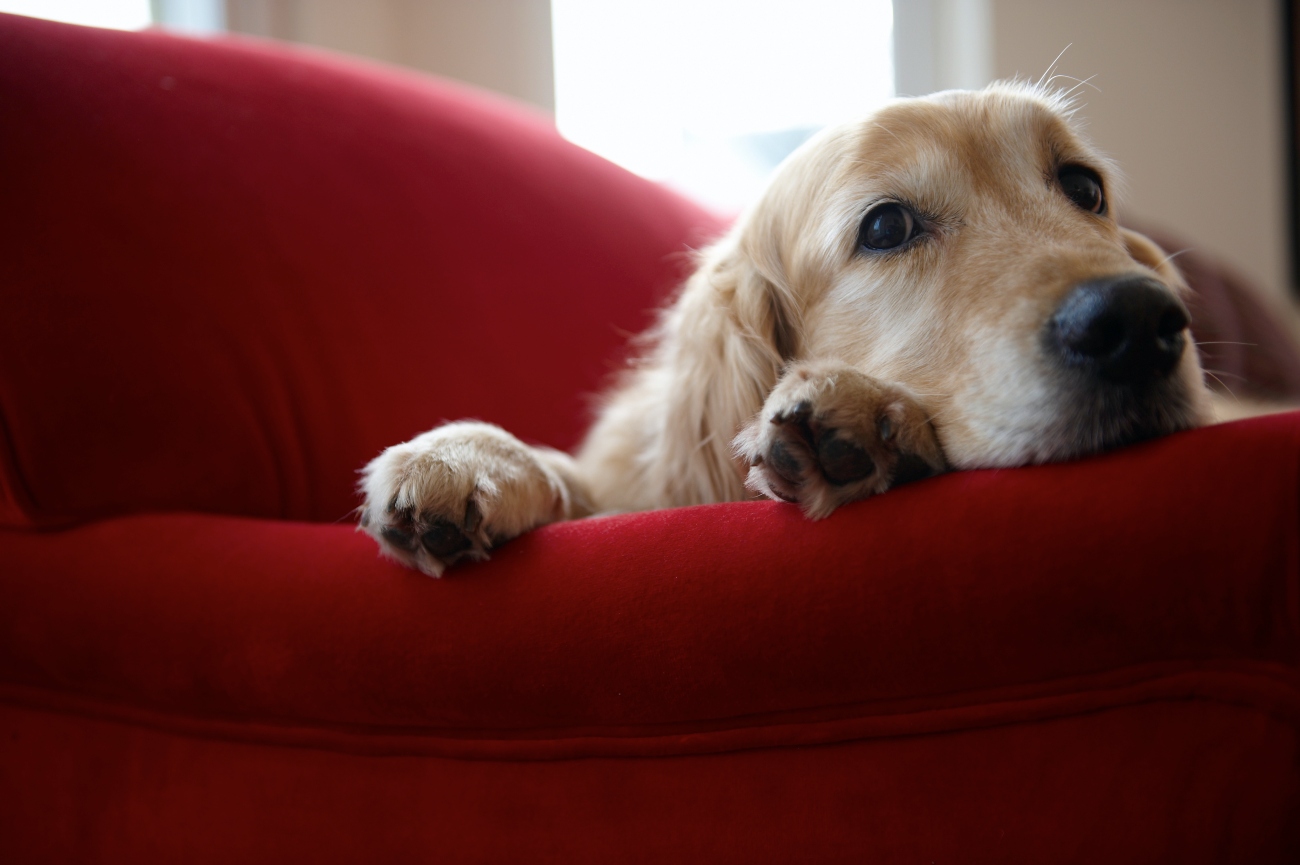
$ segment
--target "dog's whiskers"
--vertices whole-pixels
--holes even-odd
[[[1246,376],[1222,370],[1212,369],[1205,369],[1206,372],[1215,373],[1244,381],[1248,380]]]
[[[1035,89],[1040,89],[1044,87],[1045,82],[1050,84],[1050,77],[1052,76],[1057,65],[1066,52],[1072,47],[1072,43],[1068,43],[1055,58],[1035,84]]]
[[[1239,399],[1232,389],[1221,379],[1214,372],[1207,369],[1203,371],[1217,382],[1223,389],[1235,402],[1240,403]]]
[[[1079,79],[1073,76],[1058,73],[1049,78],[1046,83],[1049,88],[1052,82],[1059,78],[1077,82],[1073,87],[1061,94],[1061,97],[1067,99],[1079,89],[1084,86],[1092,87],[1096,92],[1100,93],[1103,91],[1094,84],[1090,83],[1098,76],[1095,74],[1085,79]]]
[[[1194,250],[1191,247],[1187,247],[1165,256],[1157,266],[1158,267],[1171,262],[1176,258],[1186,253]]]

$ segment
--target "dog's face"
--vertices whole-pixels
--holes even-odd
[[[1112,166],[1083,140],[1059,99],[1027,88],[1003,85],[974,93],[950,93],[894,103],[867,120],[829,130],[789,159],[739,235],[740,250],[778,290],[778,319],[790,352],[802,357],[839,359],[873,376],[909,386],[929,409],[948,460],[955,467],[1018,465],[1080,455],[1197,425],[1208,419],[1209,403],[1180,295],[1186,290],[1176,271],[1152,243],[1117,224],[1112,193],[1116,180]]]

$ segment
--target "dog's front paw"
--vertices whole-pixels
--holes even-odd
[[[945,471],[946,463],[929,417],[911,394],[900,386],[883,383],[842,364],[809,363],[792,366],[769,395],[760,414],[743,429],[734,442],[737,454],[750,465],[746,487],[771,498],[799,504],[810,519],[826,518],[839,505]]]
[[[358,527],[376,539],[384,554],[431,576],[440,576],[447,566],[466,560],[485,560],[493,547],[535,527],[571,516],[572,505],[569,490],[555,463],[566,456],[543,449],[529,447],[501,429],[485,423],[459,422],[440,427],[387,450],[365,467],[360,488],[365,498]]]

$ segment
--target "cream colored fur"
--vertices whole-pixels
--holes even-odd
[[[825,131],[786,160],[762,199],[709,250],[647,340],[648,349],[610,394],[576,457],[526,445],[499,428],[480,423],[451,423],[384,452],[364,469],[362,524],[386,554],[436,577],[449,562],[486,557],[489,548],[538,525],[597,512],[648,509],[744,499],[760,494],[797,503],[814,519],[847,501],[881,492],[907,472],[1033,463],[1074,457],[1114,446],[1130,434],[1125,418],[1105,418],[1061,387],[1039,345],[1044,323],[1074,285],[1088,279],[1132,272],[1156,276],[1173,294],[1186,291],[1180,276],[1151,242],[1117,226],[1113,204],[1104,217],[1082,212],[1053,183],[1061,164],[1083,164],[1098,172],[1108,190],[1117,182],[1111,165],[1081,137],[1067,102],[1047,90],[1001,83],[983,91],[898,101],[872,117]],[[861,255],[857,245],[862,216],[879,201],[904,201],[926,215],[934,235],[898,254]],[[1191,340],[1148,424],[1163,433],[1207,422],[1212,411]],[[808,463],[814,456],[780,437],[799,424],[825,427],[828,452],[870,455],[871,475],[833,484]],[[836,452],[837,437],[858,450]]]

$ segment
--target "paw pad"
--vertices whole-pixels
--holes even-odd
[[[810,362],[807,367],[791,369],[769,396],[763,412],[736,437],[736,453],[750,464],[745,486],[770,498],[796,503],[813,519],[825,517],[841,504],[941,473],[946,464],[932,424],[915,400],[899,387],[883,383],[844,366]]]
[[[448,560],[472,546],[472,540],[458,527],[448,521],[440,520],[434,520],[430,528],[423,533],[420,538],[421,543],[430,554],[442,560]]]
[[[395,526],[389,526],[381,529],[380,533],[383,539],[394,547],[412,553],[416,548],[416,539],[413,532],[406,531]]]
[[[832,430],[827,430],[819,437],[817,448],[817,460],[827,481],[832,484],[839,486],[863,480],[875,471],[875,463],[866,450],[853,441],[839,436]]]

